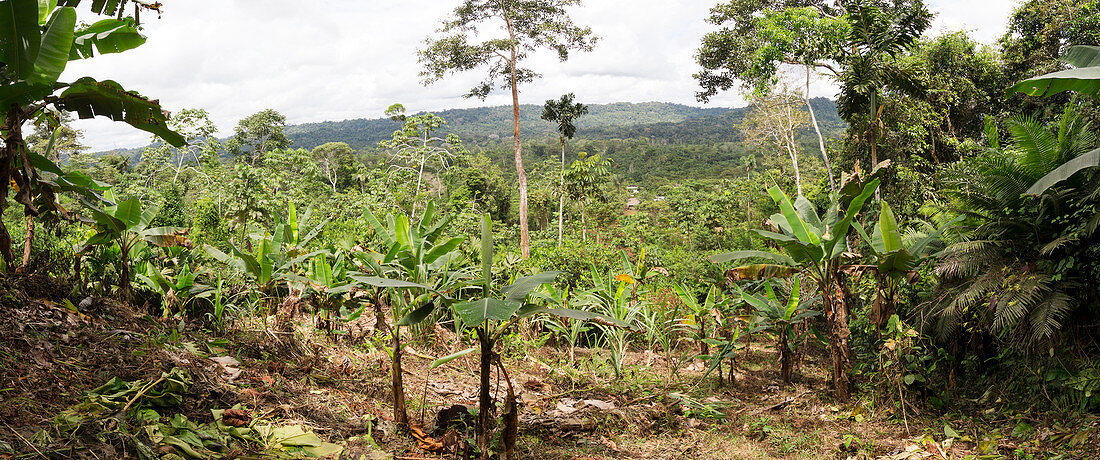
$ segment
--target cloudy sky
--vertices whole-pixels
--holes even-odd
[[[481,76],[476,72],[451,77],[425,88],[420,82],[416,51],[459,0],[408,0],[400,2],[349,0],[168,0],[161,20],[143,13],[148,42],[139,49],[70,64],[63,78],[93,77],[116,80],[129,89],[160,100],[167,109],[204,108],[226,136],[240,118],[271,107],[286,115],[290,123],[381,117],[386,107],[398,101],[412,111],[509,104],[509,95],[493,94],[485,102],[460,98]],[[703,21],[716,0],[587,0],[572,13],[576,23],[591,26],[601,39],[594,52],[576,54],[564,64],[549,56],[539,56],[531,63],[544,77],[523,89],[520,102],[537,104],[566,92],[575,92],[580,101],[591,103],[662,101],[696,105],[693,54],[702,36],[714,27]],[[966,29],[981,42],[992,43],[1004,30],[1006,18],[1018,0],[930,0],[937,14],[933,33]],[[89,119],[76,125],[86,131],[86,143],[95,150],[145,145],[149,136],[124,124]],[[733,91],[712,99],[711,106],[742,106],[742,100]],[[815,95],[831,96],[835,90],[822,82],[814,86]]]

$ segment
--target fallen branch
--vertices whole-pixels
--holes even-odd
[[[776,410],[780,409],[803,396],[812,392],[813,391],[806,391],[802,393],[786,400],[777,404],[768,407],[758,412],[762,412]]]

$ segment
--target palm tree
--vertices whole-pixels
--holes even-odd
[[[1006,123],[1012,142],[1011,147],[1001,148],[995,124],[987,120],[986,136],[992,146],[984,155],[966,163],[954,173],[952,198],[956,212],[963,216],[968,230],[961,240],[949,245],[943,253],[937,271],[942,283],[936,297],[929,303],[931,316],[925,322],[943,338],[955,336],[963,323],[969,324],[967,332],[991,334],[1029,348],[1051,344],[1075,310],[1080,310],[1085,296],[1080,292],[1093,276],[1087,263],[1074,268],[1073,255],[1084,259],[1100,224],[1100,213],[1094,210],[1100,191],[1095,173],[1077,175],[1055,187],[1048,187],[1038,199],[1025,194],[1030,188],[1053,171],[1095,149],[1097,138],[1086,119],[1070,104],[1053,130],[1029,116],[1016,116]]]
[[[580,103],[574,103],[574,93],[564,94],[558,101],[546,100],[541,119],[556,123],[561,147],[561,168],[559,178],[559,193],[558,232],[558,245],[560,248],[562,240],[565,196],[566,141],[573,138],[576,128],[573,121],[577,118],[588,113],[588,107]]]
[[[867,117],[867,136],[870,146],[870,165],[878,165],[877,149],[879,120],[883,109],[878,100],[884,87],[889,87],[909,93],[920,93],[920,88],[908,74],[897,67],[895,57],[915,43],[929,26],[932,15],[924,5],[918,2],[895,11],[886,11],[880,7],[859,2],[854,5],[851,13],[851,28],[848,45],[852,52],[841,76],[843,91],[841,113],[854,114],[866,109]]]

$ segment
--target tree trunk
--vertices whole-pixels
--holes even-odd
[[[6,132],[4,149],[0,151],[0,217],[8,207],[8,196],[10,188],[10,175],[12,163],[19,147],[23,141],[21,131],[22,120],[20,116],[22,111],[19,106],[13,105],[8,114],[4,128]],[[0,254],[4,261],[3,271],[8,273],[16,262],[12,247],[10,234],[2,219],[0,219]]]
[[[564,138],[561,138],[561,169],[559,185],[559,195],[560,193],[559,201],[558,224],[558,247],[562,245],[564,214],[565,193],[564,186],[564,179],[565,157],[566,152],[565,147],[565,142]]]
[[[32,248],[32,244],[35,234],[35,220],[33,215],[26,215],[26,227],[23,257],[21,268],[25,270],[29,266],[31,257]]]
[[[493,411],[493,403],[490,393],[490,382],[492,358],[492,345],[489,338],[483,327],[477,330],[481,348],[480,371],[479,406],[477,425],[477,444],[481,459],[488,459],[491,437],[489,432]]]
[[[393,326],[393,356],[391,361],[392,365],[392,388],[394,400],[394,421],[400,431],[408,428],[408,418],[404,393],[403,388],[401,357],[400,326]]]
[[[586,200],[582,200],[581,203],[582,230],[582,240],[586,242],[587,240],[586,212]]]
[[[530,257],[530,247],[528,221],[528,204],[527,179],[523,165],[520,126],[520,109],[518,97],[518,80],[516,71],[517,61],[517,50],[513,44],[511,51],[511,58],[509,62],[510,71],[509,75],[513,106],[513,132],[515,162],[520,196],[519,211],[520,242],[522,257],[526,259]],[[515,34],[512,27],[511,20],[506,18],[506,24],[511,39],[515,42]]]
[[[809,93],[810,73],[810,66],[806,66],[806,91],[804,95],[808,111],[810,115],[812,124],[818,139],[819,147],[827,172],[831,189],[835,192],[837,190],[830,160],[829,160],[824,141],[814,110],[810,101]]]
[[[832,373],[835,395],[838,401],[845,402],[850,398],[850,383],[849,374],[851,367],[851,352],[849,342],[850,331],[848,323],[848,300],[838,278],[834,274],[822,289],[826,294],[823,298],[828,331],[829,348],[833,366]]]

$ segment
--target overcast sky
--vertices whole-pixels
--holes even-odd
[[[239,119],[270,107],[286,115],[289,123],[381,117],[386,107],[398,101],[411,111],[510,104],[510,95],[494,94],[485,101],[460,97],[480,79],[477,72],[451,77],[425,88],[420,82],[416,51],[459,0],[408,0],[400,2],[349,0],[167,0],[162,20],[143,13],[147,43],[136,50],[70,63],[63,80],[85,76],[116,80],[128,89],[159,100],[166,109],[205,108],[224,135],[229,135]],[[698,69],[692,58],[702,36],[714,28],[703,20],[716,0],[587,0],[571,14],[577,24],[590,26],[601,39],[593,53],[575,53],[567,63],[560,63],[551,56],[539,56],[530,64],[544,77],[522,89],[521,102],[537,104],[566,92],[575,92],[579,101],[590,103],[662,101],[698,105],[694,97],[697,85],[691,76]],[[966,30],[981,42],[992,43],[1004,32],[1006,19],[1017,0],[930,0],[931,7],[937,13],[933,33]],[[124,124],[92,119],[76,123],[86,134],[86,144],[96,150],[145,145],[150,136]],[[710,106],[742,106],[744,102],[732,91],[711,99]],[[814,96],[832,97],[836,90],[823,82],[814,85]]]

